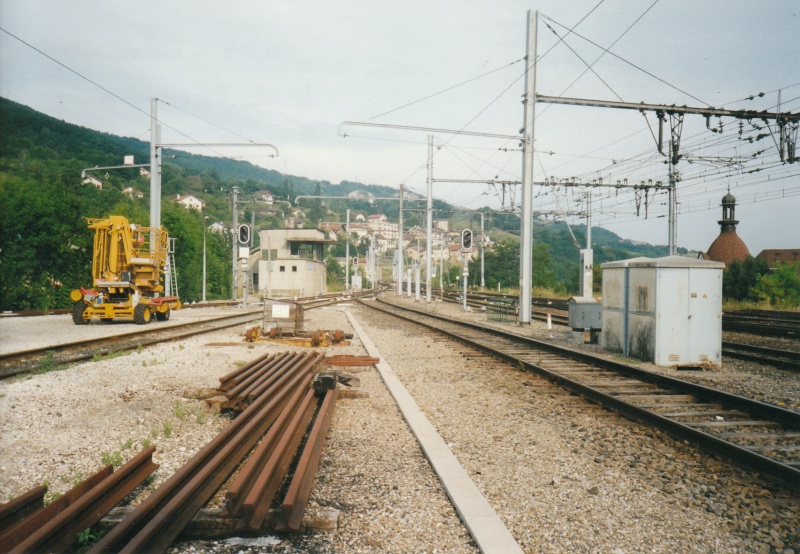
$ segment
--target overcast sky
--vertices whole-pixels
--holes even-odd
[[[157,96],[164,142],[266,142],[276,145],[281,155],[270,159],[268,150],[214,149],[270,169],[334,183],[346,180],[397,187],[401,182],[419,193],[426,190],[427,133],[339,125],[348,120],[516,135],[521,128],[527,10],[539,10],[537,90],[542,95],[776,111],[781,90],[782,111],[800,112],[800,0],[702,2],[674,0],[502,1],[449,0],[435,1],[217,1],[0,0],[0,85],[0,95],[65,121],[105,132],[149,140],[150,99]],[[728,186],[737,199],[738,232],[754,256],[764,248],[800,248],[800,163],[782,164],[764,123],[722,118],[722,133],[707,130],[703,116],[687,115],[682,129],[678,229],[678,245],[705,251],[719,233],[720,201]],[[667,183],[667,167],[656,150],[657,119],[630,110],[537,104],[535,134],[537,154],[534,180],[543,178]],[[434,179],[520,180],[521,158],[518,140],[460,137],[435,132]],[[629,239],[667,244],[666,193],[641,195],[638,207],[633,191],[596,189],[592,195],[593,223]],[[437,184],[434,195],[467,208],[519,206],[519,187]],[[569,212],[585,206],[585,189],[536,187],[535,210]],[[80,74],[72,73],[34,48]],[[720,121],[712,118],[710,127],[719,129]],[[192,152],[217,155],[199,147]]]

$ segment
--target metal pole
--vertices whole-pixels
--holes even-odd
[[[421,271],[421,267],[419,263],[415,263],[415,268],[414,274],[415,280],[415,302],[420,300]]]
[[[443,295],[444,283],[443,276],[444,278],[443,271],[443,261],[444,255],[443,257],[444,243],[444,234],[440,233],[441,240],[440,245],[440,270],[439,274],[440,282],[440,299],[443,300]]]
[[[669,229],[668,246],[669,244],[669,255],[673,257],[676,253],[675,245],[676,235],[676,182],[673,161],[673,155],[674,141],[672,138],[669,143],[668,167],[669,185],[669,213],[668,217],[669,221],[668,225]]]
[[[202,301],[206,303],[207,266],[206,243],[206,222],[209,216],[205,216],[203,220],[203,268],[202,291]]]
[[[426,262],[426,303],[431,303],[432,287],[431,271],[432,265],[432,218],[433,210],[432,206],[433,190],[433,135],[428,135],[428,172],[427,195],[427,221]]]
[[[400,183],[400,193],[399,224],[398,251],[399,252],[398,261],[398,273],[397,292],[398,296],[402,296],[403,292],[402,289],[404,273],[403,232],[403,205],[404,185]]]
[[[536,97],[535,88],[536,84],[537,38],[538,11],[534,12],[529,10],[527,28],[526,83],[524,98],[524,136],[523,141],[522,196],[521,243],[520,262],[519,325],[529,325],[531,321],[532,281],[532,222],[533,212],[532,191],[534,160],[534,143],[535,107]]]
[[[485,262],[484,258],[485,240],[484,214],[485,213],[480,213],[481,221],[481,243],[480,247],[481,255],[481,290],[484,291],[485,287]]]
[[[349,236],[350,214],[350,209],[346,209],[346,231],[345,235],[346,241],[346,264],[345,262],[346,275],[345,290],[350,290],[350,276],[349,267],[350,261]]]
[[[236,283],[238,254],[238,204],[237,197],[239,189],[234,186],[232,190],[232,195],[233,209],[231,234],[232,242],[232,299],[235,301],[237,297]]]
[[[159,133],[159,128],[157,116],[157,98],[151,98],[151,130],[150,153],[150,227],[157,230],[160,226],[160,205],[161,197],[160,174],[160,148],[157,146],[160,140]],[[151,239],[150,249],[152,253],[155,250],[156,242],[154,235]]]
[[[463,309],[465,313],[467,310],[467,299],[468,277],[468,254],[464,252],[463,257],[463,270],[462,274],[463,284]]]

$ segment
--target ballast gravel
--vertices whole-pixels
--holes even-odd
[[[526,552],[727,552],[800,553],[800,504],[798,496],[660,434],[595,407],[535,377],[442,338],[355,305],[307,310],[306,329],[350,329],[342,309],[350,309]],[[101,468],[104,458],[130,459],[148,441],[157,445],[155,459],[161,465],[153,481],[132,503],[136,504],[221,430],[228,419],[203,411],[201,401],[183,397],[186,389],[214,386],[223,374],[263,353],[298,349],[289,345],[242,344],[243,327],[145,348],[120,357],[78,364],[62,370],[0,381],[0,500],[4,501],[37,485],[48,482],[51,496]],[[361,396],[339,400],[307,514],[311,517],[331,508],[339,511],[338,528],[332,532],[307,529],[298,535],[233,541],[198,541],[175,543],[170,552],[443,552],[477,552],[474,545],[374,368],[349,368],[344,371],[359,377]],[[8,336],[30,336],[26,329],[39,329],[42,337],[65,336],[84,331],[62,315],[15,319],[13,333],[0,318],[0,337],[6,350]],[[796,409],[798,377],[783,376],[784,393],[777,389],[778,377],[749,380],[770,390],[758,394]],[[727,363],[711,377],[752,397],[746,368],[729,370]],[[563,342],[567,335],[535,321],[525,332]],[[331,354],[365,354],[357,338],[348,346],[327,348]],[[462,317],[457,307],[437,305],[436,310]],[[486,322],[481,313],[465,316]]]

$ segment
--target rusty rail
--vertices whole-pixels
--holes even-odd
[[[301,356],[278,377],[265,386],[261,383],[261,393],[219,434],[102,539],[90,552],[157,552],[166,550],[197,512],[211,499],[257,442],[275,422],[293,392],[308,388],[316,368],[324,359],[323,355],[313,352]],[[251,368],[259,363],[268,362],[269,358],[262,358],[259,362],[248,364]]]
[[[298,531],[308,502],[325,443],[328,430],[335,411],[335,404],[338,397],[338,389],[330,389],[326,393],[318,415],[296,469],[281,507],[282,513],[286,528],[293,531]]]
[[[69,493],[67,500],[55,506],[51,505],[36,513],[2,537],[9,540],[0,547],[0,551],[16,554],[38,552],[64,552],[76,541],[78,533],[98,522],[103,516],[121,501],[159,467],[151,460],[155,447],[150,446],[138,454],[115,472],[108,466],[73,489],[78,489],[74,495]]]
[[[2,541],[2,536],[6,534],[8,530],[14,527],[35,513],[44,508],[44,496],[48,490],[46,486],[38,486],[18,496],[7,503],[0,504],[0,541]],[[0,542],[0,551],[6,551],[2,547],[2,542]]]
[[[288,470],[289,465],[301,441],[316,408],[316,400],[313,389],[309,389],[306,393],[301,404],[287,425],[265,466],[259,472],[255,482],[245,498],[243,506],[243,521],[250,530],[259,530],[269,510],[270,505]]]

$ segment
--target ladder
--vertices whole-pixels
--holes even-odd
[[[179,296],[177,278],[177,267],[174,260],[175,244],[176,238],[169,238],[168,253],[165,268],[165,296]]]

